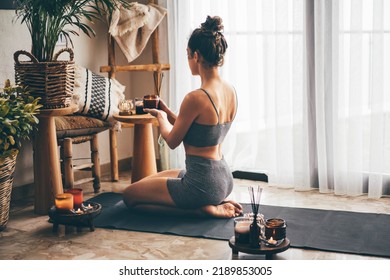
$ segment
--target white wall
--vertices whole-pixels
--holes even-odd
[[[14,83],[14,65],[13,54],[18,50],[23,50],[30,51],[31,41],[27,28],[19,22],[13,22],[15,19],[15,11],[9,10],[0,10],[0,87],[4,86],[4,80],[8,78]],[[73,37],[75,58],[75,62],[80,65],[90,69],[96,73],[100,72],[100,66],[107,65],[107,27],[102,23],[97,23],[94,27],[97,32],[97,36],[91,39],[82,33],[79,37]],[[144,95],[153,92],[153,77],[151,73],[137,72],[131,73],[117,73],[116,77],[120,82],[126,86],[126,98],[142,97]],[[27,141],[23,146],[18,158],[15,174],[14,186],[18,186],[28,184],[33,182],[32,145]],[[123,129],[118,135],[118,151],[119,159],[132,157],[133,129]],[[101,164],[109,163],[110,161],[108,132],[104,132],[99,135],[99,142],[100,160]],[[85,143],[74,146],[74,154],[78,157],[89,157],[89,145]],[[151,48],[149,43],[142,55],[131,64],[142,63],[151,63]],[[117,47],[116,51],[117,65],[123,64],[127,64],[126,60],[121,52]],[[166,19],[160,27],[166,29]],[[139,1],[139,3],[147,3],[147,1]],[[162,57],[166,60],[166,55]],[[161,62],[167,63],[167,60]]]

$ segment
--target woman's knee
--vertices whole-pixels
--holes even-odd
[[[123,193],[123,200],[127,207],[132,208],[136,206],[139,202],[137,196],[136,187],[136,183],[132,184],[125,189]]]
[[[141,204],[164,204],[166,205],[173,204],[172,200],[168,192],[166,184],[167,178],[149,178],[151,179],[137,181],[126,188],[123,192],[123,199],[125,203],[128,207],[133,208]]]

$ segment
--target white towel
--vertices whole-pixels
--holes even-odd
[[[127,59],[129,63],[135,59],[141,54],[153,32],[161,22],[167,12],[167,10],[155,4],[151,4],[145,5],[134,2],[132,2],[129,9],[121,7],[113,12],[110,24],[109,32],[114,38]]]

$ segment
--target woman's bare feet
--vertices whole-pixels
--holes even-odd
[[[234,201],[224,201],[220,204],[215,206],[216,205],[209,205],[202,207],[202,211],[207,215],[219,218],[230,218],[240,216],[242,213],[242,208],[240,204]]]

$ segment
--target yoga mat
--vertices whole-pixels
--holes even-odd
[[[390,257],[390,215],[384,214],[363,213],[344,211],[323,210],[303,208],[281,207],[260,204],[260,211],[266,218],[283,218],[287,224],[287,236],[291,241],[290,247],[323,250],[328,251],[385,257]],[[155,214],[143,214],[129,210],[122,201],[122,194],[107,192],[90,199],[89,201],[102,204],[102,213],[94,219],[95,227],[178,235],[183,236],[208,238],[222,240],[228,240],[234,235],[233,224],[233,219],[201,218],[168,216]],[[242,204],[245,212],[252,212],[249,204]]]

